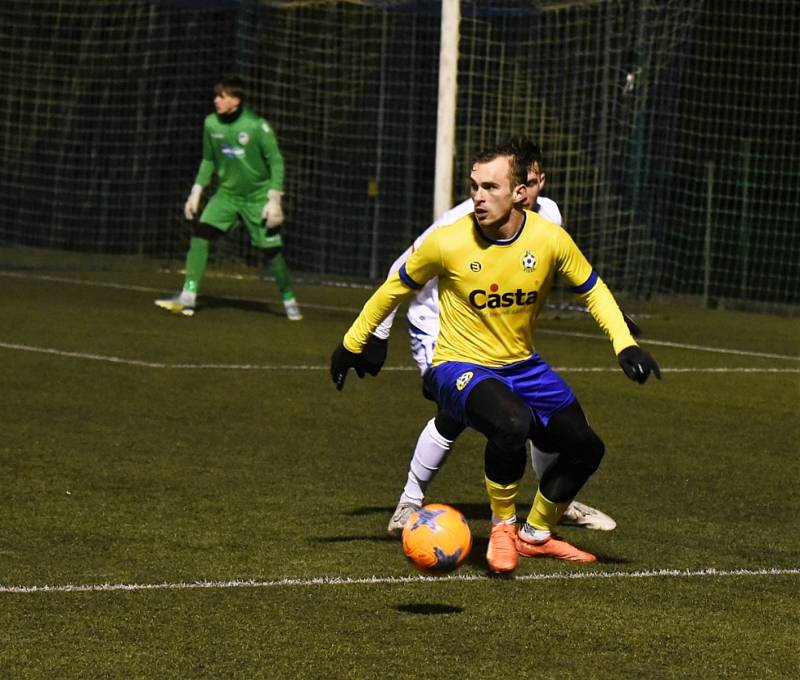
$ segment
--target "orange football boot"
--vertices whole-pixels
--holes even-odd
[[[510,573],[517,569],[519,557],[515,542],[517,534],[515,525],[502,523],[492,527],[486,556],[489,568],[493,573]]]
[[[525,540],[518,534],[515,540],[516,551],[521,555],[527,557],[548,557],[562,560],[586,563],[595,562],[597,558],[593,554],[579,549],[567,542],[551,535],[551,537],[542,542],[534,543]]]

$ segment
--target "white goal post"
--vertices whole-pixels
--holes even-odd
[[[452,206],[453,167],[455,152],[455,134],[458,58],[460,23],[460,0],[443,0],[442,4],[437,123],[434,195],[433,221]]]

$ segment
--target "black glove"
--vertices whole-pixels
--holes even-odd
[[[362,355],[351,352],[345,348],[341,343],[334,351],[331,357],[331,365],[330,369],[332,379],[339,391],[343,389],[344,384],[347,373],[350,368],[354,369],[359,378],[363,378],[365,374]]]
[[[632,318],[627,314],[624,311],[622,312],[624,320],[631,335],[635,338],[639,338],[642,333],[640,328]]]
[[[383,339],[371,334],[367,342],[362,351],[363,363],[364,370],[372,376],[376,376],[380,371],[387,357],[388,345],[388,339]]]
[[[658,365],[651,355],[640,347],[635,345],[626,348],[621,351],[618,356],[618,360],[621,367],[625,373],[630,379],[642,384],[646,381],[651,372],[660,380],[660,370]]]

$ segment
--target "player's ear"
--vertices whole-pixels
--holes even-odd
[[[527,188],[526,184],[517,184],[512,191],[512,198],[514,205],[518,204],[523,203],[527,200]]]
[[[539,178],[539,185],[540,191],[544,187],[546,180],[546,176],[544,172],[541,172]]]

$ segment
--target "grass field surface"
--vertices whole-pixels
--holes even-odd
[[[796,678],[800,667],[800,462],[800,323],[794,318],[701,309],[676,303],[625,303],[646,333],[641,342],[660,362],[664,380],[639,386],[624,378],[608,342],[585,314],[548,312],[539,329],[538,350],[569,382],[608,449],[602,466],[578,496],[618,520],[613,533],[564,528],[561,534],[600,558],[591,566],[523,558],[516,579],[489,579],[484,561],[490,516],[483,486],[483,440],[467,431],[429,492],[428,501],[450,503],[465,513],[473,530],[474,548],[465,565],[450,578],[420,578],[405,561],[399,543],[385,534],[419,430],[433,414],[409,354],[405,326],[397,322],[384,371],[376,378],[349,377],[343,393],[336,392],[328,374],[328,358],[370,291],[308,284],[296,288],[306,319],[288,323],[273,286],[249,277],[210,276],[195,318],[176,317],[156,308],[152,300],[179,287],[179,273],[159,270],[37,267],[0,269],[0,407],[2,411],[0,523],[0,677],[243,678]],[[520,496],[520,514],[526,514],[536,482],[528,470]]]

